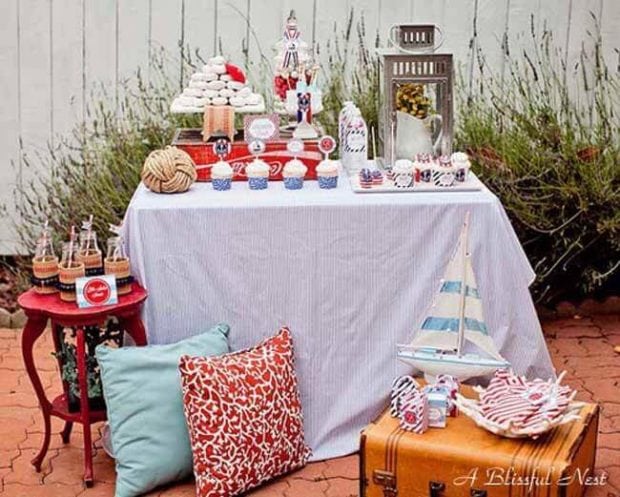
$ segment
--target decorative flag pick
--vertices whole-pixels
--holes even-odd
[[[214,154],[218,157],[220,161],[223,161],[226,156],[230,154],[231,150],[231,144],[229,140],[225,138],[218,138],[213,144],[213,150]]]
[[[298,139],[291,139],[287,144],[287,150],[292,154],[294,159],[296,160],[297,159],[299,154],[304,150],[304,142]]]
[[[298,51],[300,39],[300,33],[297,26],[297,22],[294,11],[292,9],[287,20],[286,28],[283,35],[283,42],[285,50],[284,59],[282,65],[283,68],[287,68],[292,67],[292,71],[299,65],[299,56]]]
[[[325,135],[320,138],[318,146],[319,150],[324,154],[324,159],[327,160],[329,159],[329,154],[335,150],[336,146],[336,142],[334,138],[329,135]]]
[[[266,148],[265,142],[262,140],[252,140],[248,145],[248,149],[249,153],[253,155],[255,159],[258,159],[259,155],[263,154],[265,152]]]

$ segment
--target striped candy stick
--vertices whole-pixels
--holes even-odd
[[[390,415],[393,417],[399,417],[399,407],[400,399],[406,394],[416,390],[419,386],[415,379],[412,376],[404,375],[395,378],[392,384],[390,399]]]

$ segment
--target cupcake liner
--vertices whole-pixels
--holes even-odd
[[[283,179],[285,188],[291,190],[298,190],[303,188],[303,178],[299,177],[286,177]]]
[[[319,176],[318,179],[318,183],[320,188],[325,189],[332,189],[337,187],[338,177],[339,176]]]
[[[268,186],[268,178],[266,177],[260,177],[256,176],[258,177],[249,177],[248,180],[249,188],[253,190],[259,190],[266,189]]]
[[[216,179],[212,179],[212,183],[213,189],[217,191],[221,191],[230,190],[231,186],[231,179],[229,178],[214,178]]]

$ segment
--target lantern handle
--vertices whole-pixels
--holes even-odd
[[[397,41],[395,34],[398,29],[402,26],[398,24],[394,24],[389,28],[388,35],[388,44],[395,47],[399,50],[404,53],[411,54],[416,55],[414,54],[433,52],[441,47],[444,41],[444,34],[442,29],[438,25],[434,25],[434,29],[438,32],[438,42],[429,47],[416,50],[408,50],[402,47]]]

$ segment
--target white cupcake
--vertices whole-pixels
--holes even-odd
[[[268,180],[270,172],[270,167],[266,162],[256,157],[251,163],[246,166],[245,171],[248,178],[249,189],[258,190],[266,189],[268,186]]]
[[[291,159],[285,165],[282,174],[285,187],[290,190],[297,190],[303,188],[304,177],[308,169],[300,159]]]
[[[220,74],[219,76],[219,80],[226,82],[230,82],[232,80],[232,76],[231,76],[228,74]]]
[[[214,190],[222,191],[230,189],[233,175],[233,170],[229,163],[221,160],[212,165],[211,170],[211,179],[212,185]]]
[[[316,168],[316,170],[319,187],[323,189],[329,189],[336,188],[338,179],[338,170],[336,162],[328,159],[325,159],[320,162]]]

